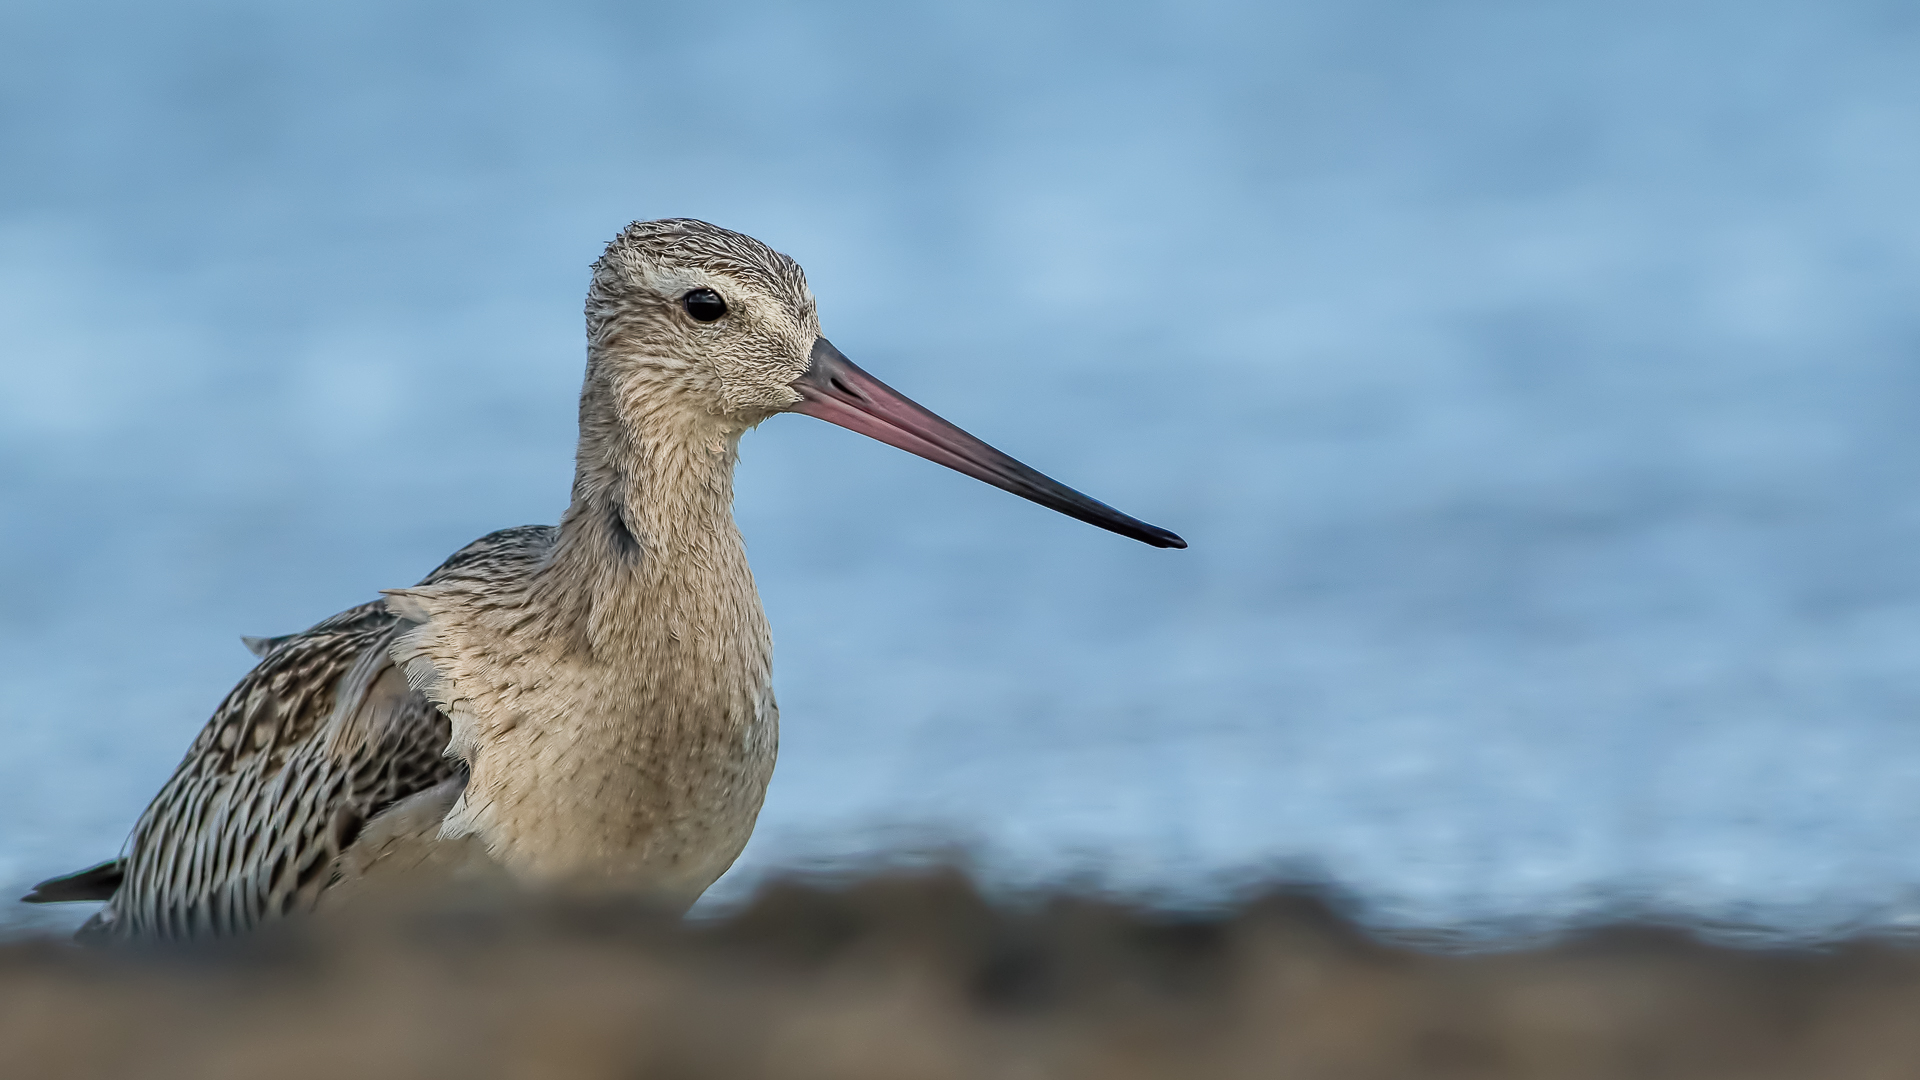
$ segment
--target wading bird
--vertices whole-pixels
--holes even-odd
[[[285,637],[247,640],[261,660],[227,697],[133,830],[125,857],[39,885],[27,901],[107,900],[81,935],[183,937],[232,933],[315,905],[325,891],[391,856],[464,842],[524,881],[615,879],[683,910],[730,866],[749,838],[774,766],[777,742],[770,634],[731,512],[733,470],[742,433],[779,412],[801,412],[862,433],[1092,524],[1158,547],[1185,547],[1184,541],[1055,482],[945,422],[855,366],[821,335],[813,298],[797,263],[751,238],[697,220],[675,219],[631,224],[594,264],[586,308],[588,352],[572,499],[559,524],[496,531],[459,551],[422,581]]]

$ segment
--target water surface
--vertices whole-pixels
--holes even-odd
[[[746,437],[737,506],[777,635],[784,753],[757,836],[721,896],[771,870],[958,843],[1006,883],[1090,879],[1170,897],[1203,898],[1265,873],[1317,874],[1352,890],[1382,923],[1576,919],[1620,904],[1797,929],[1910,919],[1920,878],[1920,307],[1920,20],[1902,3],[1180,3],[893,5],[132,4],[16,1],[0,16],[0,549],[8,564],[0,622],[0,881],[11,887],[109,855],[249,658],[237,635],[286,633],[418,576],[484,531],[557,518],[568,489],[586,263],[630,218],[695,215],[758,235],[806,265],[832,340],[866,368],[1040,469],[1189,538],[1188,552],[1151,551],[812,420],[783,416]]]

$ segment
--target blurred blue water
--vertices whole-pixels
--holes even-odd
[[[8,567],[0,624],[0,883],[21,883],[108,855],[248,658],[236,635],[287,632],[418,576],[461,543],[495,527],[556,518],[567,493],[586,263],[627,219],[692,214],[758,235],[806,265],[834,342],[879,375],[1035,466],[1191,539],[1189,552],[1149,551],[806,418],[779,418],[747,438],[737,505],[778,638],[784,753],[758,835],[722,895],[770,869],[955,841],[1011,883],[1077,876],[1187,897],[1273,870],[1327,874],[1393,924],[1578,917],[1619,902],[1801,929],[1920,913],[1920,306],[1920,14],[1908,3],[1123,2],[1100,4],[301,4],[12,0],[0,12],[0,542]]]

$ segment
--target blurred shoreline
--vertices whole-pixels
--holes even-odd
[[[0,946],[0,1075],[73,1077],[837,1077],[1293,1077],[1844,1078],[1910,1075],[1920,1055],[1920,951],[1894,940],[1865,938],[1818,948],[1737,949],[1706,944],[1683,928],[1621,925],[1589,929],[1542,947],[1443,953],[1379,941],[1341,914],[1339,900],[1307,887],[1281,887],[1212,915],[1178,915],[1078,894],[1030,895],[1018,903],[989,903],[963,874],[947,871],[871,877],[838,885],[777,881],[725,917],[681,922],[622,899],[510,895],[488,890],[384,897],[237,942],[95,952],[44,939]]]

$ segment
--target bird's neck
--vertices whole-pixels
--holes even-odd
[[[448,835],[475,833],[511,869],[538,877],[612,874],[691,900],[728,866],[749,835],[771,772],[778,726],[771,691],[771,640],[730,507],[739,431],[708,415],[668,407],[635,408],[592,390],[583,401],[577,480],[553,547],[513,600],[478,597],[440,615],[422,653],[443,642],[450,655],[436,669],[453,675],[435,697],[449,702],[455,749],[470,765],[471,781],[446,824]]]
[[[631,654],[640,636],[654,630],[677,638],[710,637],[739,622],[743,606],[759,610],[743,543],[732,516],[733,476],[741,430],[724,420],[671,402],[617,403],[611,394],[590,393],[583,399],[580,440],[572,500],[561,522],[555,550],[539,584],[544,599],[576,619],[577,640],[596,656],[614,658]]]

